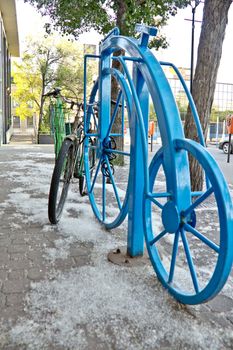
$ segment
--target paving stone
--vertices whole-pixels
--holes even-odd
[[[44,233],[44,237],[48,240],[53,242],[58,239],[63,237],[63,236],[56,234],[58,233],[52,232],[46,232],[48,233]]]
[[[13,260],[19,261],[20,260],[26,260],[28,259],[27,254],[23,253],[25,252],[22,252],[18,253],[11,253],[10,255],[10,259]]]
[[[210,322],[219,326],[224,329],[227,328],[231,328],[232,326],[229,320],[225,317],[220,314],[219,315],[210,311],[208,312],[202,312],[199,314],[199,318],[205,321]]]
[[[38,281],[42,279],[44,277],[46,273],[46,269],[42,269],[34,267],[34,268],[29,269],[27,272],[27,278],[34,281]]]
[[[217,312],[230,312],[233,308],[233,300],[230,298],[222,294],[219,294],[212,300],[208,303],[208,306],[212,311]]]
[[[0,308],[4,307],[6,304],[6,297],[1,291],[0,293]]]
[[[81,247],[77,247],[79,246],[74,247],[72,246],[70,250],[69,254],[71,257],[75,257],[84,256],[90,253],[90,249],[88,249]]]
[[[7,247],[3,246],[0,246],[0,254],[4,253],[2,252],[7,252]]]
[[[1,252],[0,255],[0,262],[4,262],[4,261],[8,260],[9,256],[7,252]]]
[[[91,261],[91,259],[90,255],[84,255],[80,256],[75,256],[74,259],[76,266],[79,267],[86,265],[89,265]]]
[[[29,250],[29,246],[25,244],[13,244],[8,248],[8,252],[11,253],[19,253],[23,252],[24,253]]]
[[[76,261],[75,263],[74,259],[70,258],[64,260],[59,258],[58,260],[57,258],[53,264],[54,267],[57,268],[62,271],[67,271],[67,268],[71,268],[76,266]]]
[[[227,315],[227,319],[233,324],[233,313]]]
[[[30,268],[32,264],[30,260],[28,259],[23,259],[21,260],[17,260],[19,261],[13,260],[9,260],[5,263],[4,267],[10,270],[18,270]]]
[[[10,271],[8,274],[8,278],[9,280],[13,280],[24,279],[25,277],[25,271],[23,270],[12,270],[14,271]]]
[[[19,305],[23,306],[24,305],[23,301],[24,297],[24,294],[22,293],[15,293],[13,294],[7,294],[6,299],[6,305],[9,306],[14,306]]]
[[[28,242],[29,242],[30,238],[29,240],[28,235],[23,235],[20,237],[14,238],[13,239],[11,235],[12,243],[14,245],[19,245],[24,244]]]
[[[5,345],[3,350],[25,350],[27,349],[26,345]]]
[[[0,281],[2,281],[6,279],[7,279],[8,272],[5,268],[4,270],[0,270]]]
[[[9,238],[1,238],[0,241],[0,246],[3,247],[9,247],[11,244],[11,239]]]
[[[30,285],[30,282],[26,279],[22,279],[18,280],[17,279],[13,280],[8,280],[3,282],[2,292],[6,294],[7,293],[20,293],[24,292],[29,289]]]
[[[14,324],[19,318],[25,316],[25,313],[23,305],[20,305],[20,307],[17,303],[17,305],[10,306],[2,308],[1,311],[0,318],[6,321],[8,320],[12,323]]]

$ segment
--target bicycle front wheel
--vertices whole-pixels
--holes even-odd
[[[61,216],[64,207],[65,201],[67,197],[70,181],[72,177],[73,163],[75,159],[74,154],[74,142],[66,138],[62,144],[62,145],[57,159],[55,165],[51,181],[49,196],[48,205],[48,213],[49,221],[53,224],[57,224]]]

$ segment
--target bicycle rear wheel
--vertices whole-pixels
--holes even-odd
[[[48,213],[49,221],[53,224],[57,224],[61,216],[64,207],[65,201],[67,197],[70,181],[72,177],[73,165],[73,161],[75,160],[74,153],[74,143],[69,139],[65,139],[62,145],[57,159],[55,165],[51,181],[49,196],[48,205]]]

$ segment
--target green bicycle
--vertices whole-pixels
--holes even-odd
[[[45,97],[50,97],[52,98],[50,102],[49,108],[50,124],[51,133],[52,133],[54,139],[55,159],[57,159],[60,150],[62,145],[62,143],[66,135],[65,120],[64,105],[65,99],[61,94],[61,89],[56,87],[53,91],[43,95]]]

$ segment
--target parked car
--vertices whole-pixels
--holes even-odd
[[[228,150],[229,140],[228,138],[226,139],[225,139],[219,143],[219,149],[222,149],[225,154],[228,154]],[[233,136],[231,139],[231,153],[233,153]]]

